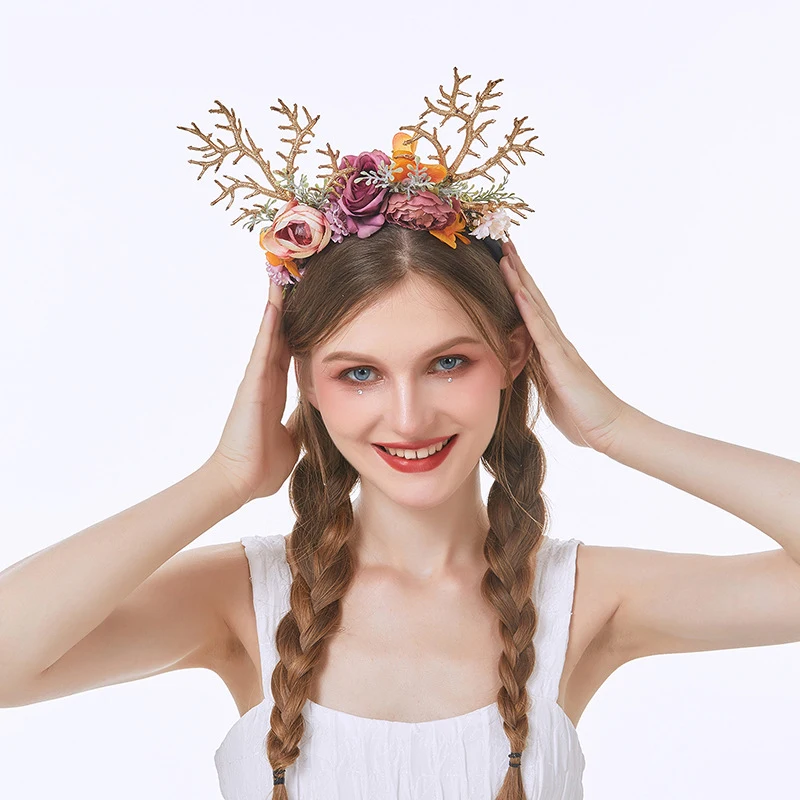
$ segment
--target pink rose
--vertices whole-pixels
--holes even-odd
[[[385,222],[383,214],[386,207],[388,188],[382,188],[363,179],[356,182],[362,171],[377,171],[379,163],[391,164],[391,158],[380,150],[363,151],[359,156],[347,155],[340,160],[339,169],[349,166],[356,168],[347,177],[343,190],[337,201],[349,233],[356,233],[359,238],[365,238],[376,232]],[[341,189],[343,179],[339,178],[336,188]]]
[[[460,210],[460,203],[456,197],[453,201],[453,207],[449,202],[430,191],[424,190],[409,197],[403,192],[392,193],[389,198],[385,216],[388,221],[404,227],[421,230],[438,230],[446,228],[454,223]]]
[[[304,204],[300,204],[296,198],[292,198],[275,216],[271,226],[261,231],[259,242],[262,248],[280,259],[299,259],[308,257],[322,249],[328,244],[331,236],[331,227],[323,212]]]

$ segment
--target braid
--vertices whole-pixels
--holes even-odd
[[[501,409],[495,432],[480,460],[494,479],[487,500],[489,527],[483,550],[488,567],[481,582],[482,597],[497,613],[503,649],[497,666],[502,683],[496,700],[510,745],[508,769],[496,800],[525,800],[519,760],[527,744],[529,699],[526,686],[535,664],[533,639],[539,618],[532,597],[537,551],[549,517],[541,489],[545,475],[545,457],[532,428],[549,387],[537,348],[533,348],[519,373],[512,378],[506,339],[524,323],[496,265],[498,254],[477,242],[455,253],[426,232],[388,225],[363,240],[351,236],[313,256],[304,276],[286,300],[282,321],[290,348],[301,371],[307,369],[314,348],[412,275],[450,293],[506,369],[506,385],[501,391]],[[267,738],[267,754],[274,771],[273,800],[289,800],[284,782],[285,769],[297,760],[304,729],[302,711],[326,642],[341,622],[341,601],[353,580],[354,560],[349,541],[355,524],[350,495],[360,476],[336,448],[316,407],[301,392],[298,406],[288,421],[304,454],[291,476],[288,495],[297,519],[285,546],[292,575],[289,610],[277,627],[276,638],[279,660],[272,674],[271,687],[275,702]],[[529,423],[530,389],[536,389],[536,413]]]
[[[484,546],[484,555],[489,566],[480,585],[483,598],[497,611],[503,648],[498,665],[502,685],[497,697],[497,703],[510,744],[508,769],[496,800],[524,800],[525,796],[519,766],[529,733],[527,683],[535,664],[533,638],[538,622],[538,614],[532,596],[536,565],[532,558],[547,523],[547,511],[541,490],[546,470],[542,446],[527,423],[529,371],[536,371],[538,364],[528,364],[514,382],[509,397],[504,398],[506,406],[501,423],[483,457],[487,469],[495,479],[489,491],[487,509],[490,526]]]
[[[279,660],[272,674],[271,685],[274,702],[267,739],[267,756],[272,767],[274,780],[273,800],[288,800],[284,772],[299,756],[299,743],[304,732],[303,708],[308,697],[314,669],[322,657],[326,639],[338,628],[341,617],[341,601],[352,579],[353,565],[348,542],[353,522],[353,514],[350,493],[358,477],[357,473],[333,445],[316,410],[299,407],[294,413],[299,442],[319,442],[322,452],[311,451],[300,460],[290,479],[290,499],[297,519],[285,546],[292,575],[289,610],[277,626],[276,639]],[[323,463],[329,466],[327,481],[323,481]],[[315,438],[309,438],[308,425],[315,426]]]
[[[267,739],[267,755],[274,772],[273,800],[288,800],[285,782],[285,769],[297,760],[304,729],[302,710],[327,637],[341,624],[341,601],[353,577],[353,562],[348,542],[354,519],[350,494],[359,476],[331,441],[316,408],[299,406],[293,415],[299,441],[320,443],[301,459],[290,478],[290,500],[297,519],[285,548],[292,575],[290,609],[277,626],[276,639],[279,660],[270,679],[274,702]],[[481,584],[482,597],[498,612],[503,650],[497,667],[503,684],[496,700],[511,747],[509,767],[496,800],[525,800],[518,760],[526,747],[528,732],[528,706],[527,683],[535,663],[533,640],[538,618],[532,595],[535,567],[532,557],[548,519],[541,488],[545,475],[545,461],[540,443],[527,424],[529,373],[538,365],[529,363],[505,395],[500,424],[482,459],[487,469],[495,479],[489,491],[487,509],[490,525],[483,553],[489,565]],[[327,480],[323,480],[323,467],[327,463]],[[314,426],[313,437],[306,426]]]

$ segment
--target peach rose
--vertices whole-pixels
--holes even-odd
[[[325,247],[331,238],[331,227],[323,212],[305,204],[300,204],[296,198],[292,198],[275,216],[271,226],[261,231],[259,241],[262,248],[280,259],[299,259],[309,257]]]

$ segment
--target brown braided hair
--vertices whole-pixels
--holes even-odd
[[[487,509],[490,526],[483,550],[488,566],[481,583],[482,597],[497,611],[503,648],[497,667],[502,685],[496,698],[512,757],[496,800],[525,800],[518,760],[527,742],[529,701],[526,686],[535,664],[533,638],[539,617],[532,599],[536,554],[549,519],[541,487],[545,476],[545,457],[532,428],[540,412],[546,387],[538,351],[534,346],[516,378],[509,368],[508,337],[523,322],[490,248],[479,239],[453,249],[426,232],[388,225],[366,239],[350,236],[310,258],[303,278],[284,300],[283,323],[301,384],[312,351],[373,302],[412,275],[428,279],[455,297],[504,367],[506,376],[496,430],[480,461],[494,479],[488,495]],[[304,454],[289,479],[289,498],[297,519],[285,545],[291,573],[290,609],[277,626],[276,641],[279,659],[270,679],[274,702],[267,739],[267,756],[274,772],[273,800],[289,800],[284,780],[286,769],[296,761],[304,728],[303,712],[313,675],[328,640],[340,625],[342,600],[353,578],[354,566],[350,542],[355,523],[350,496],[360,476],[332,442],[318,410],[301,393],[290,419]],[[534,415],[530,413],[531,384],[536,390]]]

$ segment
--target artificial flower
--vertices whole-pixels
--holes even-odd
[[[331,236],[331,240],[336,243],[340,243],[350,232],[347,224],[346,217],[335,197],[330,197],[321,205],[321,209],[329,223],[332,231]]]
[[[470,233],[477,238],[485,238],[487,235],[494,239],[500,239],[505,242],[509,240],[507,234],[511,224],[511,219],[506,209],[500,209],[484,214],[481,218],[479,224]]]
[[[408,177],[408,171],[416,167],[416,151],[419,140],[414,141],[409,143],[410,135],[401,131],[394,135],[392,142],[392,158],[397,168],[393,174],[393,182],[400,183]],[[426,164],[420,163],[420,168],[424,167],[431,182],[439,184],[447,175],[447,168],[440,164]]]
[[[343,215],[343,220],[350,234],[356,233],[359,238],[366,238],[381,228],[385,221],[383,213],[385,211],[389,189],[364,180],[363,171],[377,171],[379,164],[390,164],[391,158],[380,150],[363,151],[358,156],[346,155],[340,161],[339,170],[351,165],[355,169],[348,175],[343,185],[341,176],[333,185],[342,194],[331,203],[337,203]]]
[[[457,202],[459,206],[459,212],[453,223],[440,230],[434,229],[428,231],[433,235],[454,249],[456,248],[456,238],[461,241],[467,244],[471,244],[468,238],[463,235],[459,232],[465,229],[466,225],[466,221],[462,213],[460,213],[460,204],[458,199],[454,199],[454,206]]]
[[[288,284],[297,282],[302,276],[304,270],[297,269],[297,264],[291,259],[279,259],[267,251],[267,265],[266,270],[271,280],[279,286],[284,286]]]
[[[259,237],[259,243],[266,252],[268,261],[274,266],[296,259],[308,257],[322,249],[328,244],[331,236],[331,227],[326,217],[321,211],[305,204],[301,204],[293,196],[275,216],[270,227],[263,229]],[[287,269],[291,272],[290,265],[286,264]]]
[[[388,221],[401,226],[418,230],[437,229],[441,230],[453,224],[457,218],[460,211],[460,202],[458,209],[431,191],[424,190],[408,196],[403,192],[395,192],[390,195],[385,215]]]

